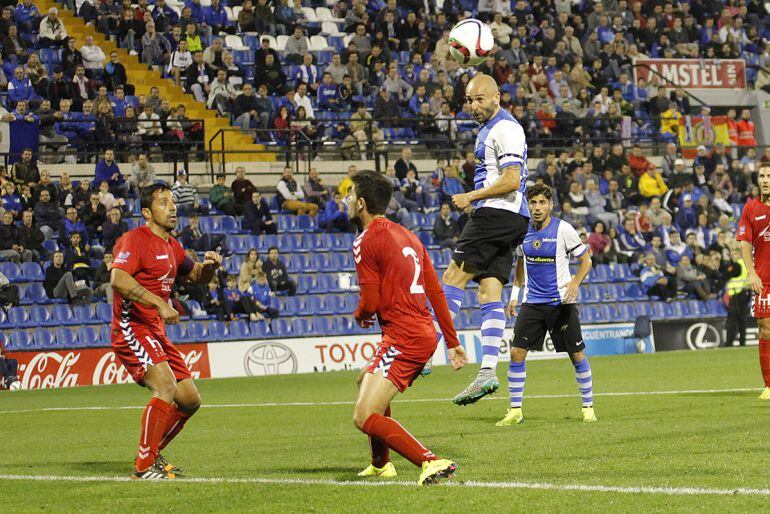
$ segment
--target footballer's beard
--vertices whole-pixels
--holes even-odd
[[[363,231],[364,227],[363,221],[357,212],[351,212],[349,216],[349,220],[354,224],[359,231]]]

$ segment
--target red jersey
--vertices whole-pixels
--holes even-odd
[[[167,241],[152,233],[148,226],[141,226],[126,233],[118,240],[113,249],[114,257],[113,267],[123,270],[129,274],[148,291],[168,302],[173,284],[181,266],[184,276],[192,269],[188,264],[184,264],[187,256],[181,244],[171,236]],[[164,324],[155,308],[126,300],[121,294],[114,291],[112,328],[117,328],[121,321],[144,325],[165,333]]]
[[[738,227],[736,240],[751,243],[753,247],[754,268],[765,286],[770,284],[770,207],[756,199],[751,199],[744,207]]]
[[[360,284],[380,285],[380,299],[377,315],[383,334],[383,342],[397,344],[403,352],[420,356],[434,351],[437,345],[437,337],[432,315],[428,307],[425,288],[424,269],[433,272],[433,265],[427,252],[418,238],[411,232],[403,227],[384,218],[377,218],[356,239],[352,247]]]

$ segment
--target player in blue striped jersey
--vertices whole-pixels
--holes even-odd
[[[546,332],[550,333],[556,352],[567,352],[572,360],[582,400],[583,421],[589,422],[596,421],[593,406],[592,374],[585,351],[576,301],[579,286],[591,270],[591,260],[586,247],[573,227],[568,223],[550,215],[553,208],[553,193],[549,186],[538,184],[526,191],[533,220],[520,248],[514,278],[514,286],[507,310],[508,316],[515,317],[520,288],[523,282],[522,307],[516,321],[508,376],[510,405],[506,415],[496,426],[507,426],[523,422],[522,406],[523,392],[526,376],[525,361],[528,351],[542,349]],[[571,257],[580,259],[580,267],[575,276],[571,275],[569,265]]]
[[[452,400],[457,404],[462,405],[474,403],[487,394],[495,392],[499,386],[496,369],[505,321],[504,305],[501,300],[503,288],[510,278],[513,262],[513,252],[526,233],[529,222],[529,213],[525,196],[527,172],[527,147],[524,130],[511,114],[500,106],[500,94],[495,79],[479,72],[467,85],[466,96],[475,119],[481,126],[474,148],[475,162],[474,191],[453,195],[453,202],[460,211],[473,204],[474,210],[459,239],[452,260],[443,276],[443,289],[453,317],[460,311],[467,283],[472,280],[479,283],[478,297],[481,310],[482,361],[480,371],[472,383]]]

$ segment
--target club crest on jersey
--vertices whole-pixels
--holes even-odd
[[[532,243],[533,248],[537,250],[539,250],[542,246],[542,241],[538,239],[535,239]]]
[[[129,252],[122,252],[118,254],[118,256],[114,259],[115,263],[125,263],[129,257],[131,253]]]

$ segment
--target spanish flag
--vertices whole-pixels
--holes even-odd
[[[679,128],[678,135],[684,158],[693,159],[697,154],[697,147],[701,145],[710,147],[717,143],[723,143],[726,147],[731,145],[728,132],[727,116],[684,116],[679,121]]]

